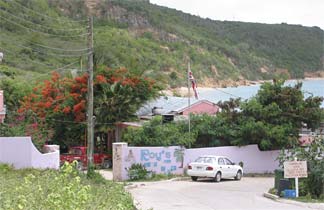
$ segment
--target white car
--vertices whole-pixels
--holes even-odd
[[[190,176],[193,181],[198,181],[196,180],[200,177],[208,177],[213,178],[214,181],[218,182],[223,178],[234,178],[235,180],[239,180],[242,178],[243,174],[243,170],[241,166],[237,165],[236,165],[226,157],[222,156],[217,156],[207,155],[205,156],[201,156],[195,161],[190,163],[188,166],[187,174]]]

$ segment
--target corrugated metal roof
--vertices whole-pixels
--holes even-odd
[[[161,113],[162,114],[167,114],[172,112],[176,112],[179,110],[183,109],[183,108],[188,106],[188,98],[177,97],[169,96],[163,96],[156,99],[147,103],[142,107],[138,110],[136,114],[139,116],[145,116],[152,115],[152,110],[155,106],[156,107],[162,108]],[[193,98],[190,99],[191,104],[195,103],[199,100],[197,100]]]

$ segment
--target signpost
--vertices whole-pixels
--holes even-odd
[[[295,178],[296,197],[299,197],[298,180],[298,178],[307,177],[307,161],[297,161],[297,159],[296,157],[294,161],[288,161],[284,162],[284,178]]]

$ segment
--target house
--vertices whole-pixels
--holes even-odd
[[[137,116],[142,119],[149,118],[154,115],[161,115],[188,116],[189,113],[196,114],[204,114],[213,115],[220,111],[220,107],[219,107],[214,103],[207,100],[201,100],[191,99],[190,107],[187,98],[176,97],[172,97],[168,96],[169,97],[161,97],[153,101],[150,101],[137,111]]]
[[[195,114],[203,114],[214,115],[220,111],[220,107],[213,103],[207,100],[199,100],[194,103],[190,105],[190,108],[187,103],[187,105],[181,108],[174,110],[173,112],[178,115],[184,115],[186,116],[190,114],[190,113]]]
[[[306,146],[310,144],[314,141],[315,137],[319,135],[322,136],[324,136],[324,122],[321,122],[319,128],[314,131],[311,130],[305,127],[303,127],[300,129],[299,140],[301,146]]]
[[[5,115],[6,115],[6,111],[4,103],[4,94],[2,90],[0,90],[0,123],[4,123]]]
[[[191,99],[190,108],[188,105],[188,99],[179,97],[172,97],[168,96],[168,97],[163,96],[147,103],[142,107],[138,110],[136,114],[142,121],[136,122],[121,122],[116,124],[116,129],[112,132],[114,132],[113,136],[115,137],[114,141],[117,142],[121,141],[121,136],[124,129],[128,127],[141,127],[143,123],[143,120],[147,120],[151,119],[155,115],[162,115],[164,120],[168,121],[175,120],[182,120],[188,117],[189,113],[196,114],[206,114],[213,115],[220,111],[220,108],[215,104],[207,100],[201,100]],[[109,143],[111,145],[111,139]]]

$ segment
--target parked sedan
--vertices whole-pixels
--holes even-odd
[[[239,165],[235,165],[229,158],[222,156],[216,156],[208,155],[206,156],[201,156],[195,161],[190,163],[188,166],[187,174],[190,176],[193,181],[198,181],[196,180],[200,177],[208,177],[213,178],[214,181],[218,182],[223,178],[234,178],[235,180],[239,180],[242,178],[243,174],[243,169]]]

